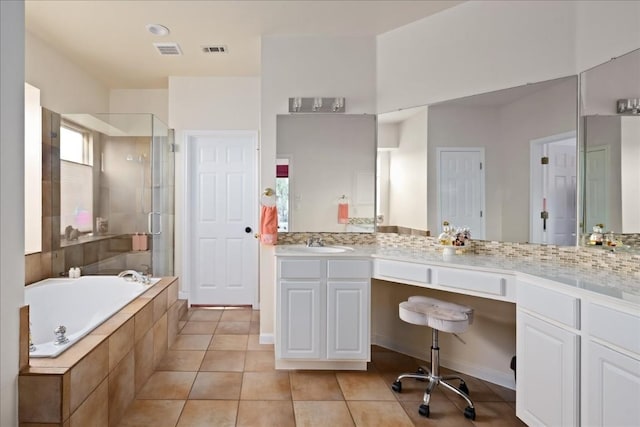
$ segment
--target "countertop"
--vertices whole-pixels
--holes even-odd
[[[572,266],[555,262],[551,260],[547,261],[495,256],[488,256],[465,253],[444,257],[441,252],[429,251],[411,248],[383,247],[373,245],[357,246],[349,246],[352,250],[336,253],[306,253],[295,249],[295,245],[278,245],[275,249],[275,256],[304,256],[339,258],[347,257],[372,258],[411,262],[448,267],[461,267],[490,272],[525,275],[520,278],[526,279],[526,275],[555,282],[563,286],[586,290],[601,295],[631,303],[640,307],[640,275],[635,275],[586,267],[579,265]]]

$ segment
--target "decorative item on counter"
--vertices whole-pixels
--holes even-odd
[[[78,240],[79,236],[79,230],[70,225],[68,225],[65,229],[65,238],[67,241],[71,241]]]
[[[593,231],[591,235],[590,234],[589,243],[591,245],[602,245],[604,239],[603,235],[603,231],[604,225],[602,224],[595,224],[592,229]]]
[[[100,235],[107,234],[108,232],[108,218],[98,217],[96,219],[96,233]]]
[[[457,228],[450,225],[448,221],[443,221],[443,230],[438,238],[438,242],[443,248],[443,255],[453,255],[457,248],[462,248],[466,246],[470,243],[471,236],[470,229],[466,227],[459,227]]]
[[[145,233],[140,233],[136,232],[132,237],[132,250],[135,251],[145,251],[148,249],[148,245],[147,236]]]
[[[73,279],[81,277],[81,271],[79,267],[72,267],[69,269],[68,276],[69,278],[73,278]]]
[[[348,198],[343,194],[338,201],[338,224],[348,224],[349,220],[349,203]]]

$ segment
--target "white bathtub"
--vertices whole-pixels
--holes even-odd
[[[84,276],[77,279],[62,278],[58,279],[47,279],[28,286],[25,290],[25,304],[30,306],[31,337],[36,349],[30,352],[30,357],[54,357],[60,354],[94,329],[150,287],[115,276]],[[66,336],[69,340],[68,344],[54,345],[55,338],[54,329],[61,325],[66,326]],[[161,279],[152,279],[153,284]]]

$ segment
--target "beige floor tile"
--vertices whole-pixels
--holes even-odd
[[[391,402],[373,401],[348,401],[347,404],[357,427],[387,427],[391,426],[398,427],[413,427],[413,423],[400,404],[396,401]]]
[[[242,373],[230,372],[200,372],[197,376],[188,399],[214,399],[235,400],[239,400],[242,381]]]
[[[189,392],[196,377],[196,372],[185,372],[159,371],[154,373],[136,396],[137,399],[187,399]]]
[[[244,369],[245,372],[256,372],[275,371],[275,360],[274,351],[246,351],[246,357]]]
[[[342,373],[335,373],[341,389],[346,400],[397,400],[390,388],[384,381],[380,375],[376,373],[360,372],[346,372]]]
[[[230,400],[188,400],[185,405],[177,425],[177,427],[234,427],[236,422],[238,405],[238,401]]]
[[[274,344],[260,344],[259,341],[259,335],[257,334],[250,334],[249,336],[247,350],[253,351],[257,350],[261,350],[265,351],[268,350],[273,351],[274,349]]]
[[[506,402],[474,402],[474,406],[476,411],[476,418],[473,423],[476,426],[507,427],[526,427],[526,424],[521,421],[515,416],[515,412],[510,404]]]
[[[288,372],[277,371],[275,372],[245,372],[243,376],[241,396],[241,400],[291,400],[291,396],[289,376]]]
[[[252,314],[251,321],[254,322],[259,322],[260,320],[260,310],[252,310]]]
[[[249,334],[250,322],[240,322],[232,321],[226,322],[220,321],[217,326],[216,331],[217,334],[242,334],[246,335]]]
[[[207,351],[199,371],[217,371],[240,372],[244,370],[246,351],[224,350],[214,350],[210,351]]]
[[[214,321],[188,321],[180,333],[186,335],[196,334],[209,335],[213,334],[218,323]]]
[[[432,398],[429,405],[430,414],[428,418],[420,415],[418,411],[419,407],[422,403],[422,400],[414,401],[404,401],[400,402],[403,407],[415,426],[420,427],[473,427],[471,421],[465,418],[462,411],[446,398],[441,396],[439,399]]]
[[[135,400],[125,414],[118,427],[140,427],[144,426],[163,427],[175,427],[185,402],[184,400]]]
[[[205,354],[205,350],[169,350],[156,369],[159,371],[182,371],[197,372],[199,369]]]
[[[215,334],[209,346],[209,350],[246,350],[248,341],[248,335],[237,335]]]
[[[206,350],[208,347],[212,338],[212,335],[181,335],[183,334],[177,336],[176,340],[173,345],[171,350]]]
[[[221,317],[220,322],[250,322],[252,317],[252,309],[225,309]]]
[[[294,427],[295,425],[293,406],[291,401],[244,401],[240,400],[236,427]]]
[[[193,309],[188,318],[189,321],[219,321],[222,314],[223,310],[213,309]]]
[[[424,393],[429,382],[424,382],[413,379],[402,379],[402,391],[399,393],[393,392],[396,397],[399,401],[422,401]],[[438,400],[448,401],[448,395],[451,392],[445,391],[443,387],[436,387],[432,394],[431,401]],[[385,384],[389,386],[396,380],[397,376],[392,373],[386,373],[381,375]]]
[[[458,375],[464,379],[470,393],[470,397],[473,402],[504,402],[504,399],[490,389],[485,381],[463,374],[452,371],[446,368],[442,368],[441,374],[442,376],[449,375]],[[466,406],[465,400],[448,391],[444,392],[455,404],[458,401]],[[448,380],[446,381],[455,387],[458,387],[460,382],[457,380]]]
[[[290,374],[292,397],[294,401],[320,401],[343,400],[343,395],[337,381],[335,373],[331,372],[311,371],[295,371]]]
[[[260,326],[259,322],[251,322],[250,324],[249,333],[252,334],[260,334]]]
[[[351,415],[347,407],[346,402],[342,401],[293,401],[296,427],[323,427],[327,426],[338,427],[349,427],[354,425]]]

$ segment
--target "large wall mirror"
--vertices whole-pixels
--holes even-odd
[[[384,224],[427,229],[434,235],[440,233],[442,221],[470,228],[473,239],[504,241],[575,245],[577,227],[576,180],[577,75],[443,102],[419,108],[380,115],[378,133],[380,164],[380,210],[384,215]]]
[[[362,115],[309,113],[309,114],[277,115],[277,166],[276,188],[279,216],[279,231],[298,232],[373,232],[375,228],[374,222],[375,210],[376,117],[372,115]]]
[[[582,176],[582,188],[583,200],[581,212],[581,229],[585,236],[584,243],[590,244],[588,236],[593,231],[593,227],[600,225],[605,233],[610,232],[615,234],[615,244],[640,251],[640,105],[640,48],[595,67],[581,74],[581,111],[582,139],[584,145],[581,150],[584,169]],[[617,100],[626,100],[619,110]]]

